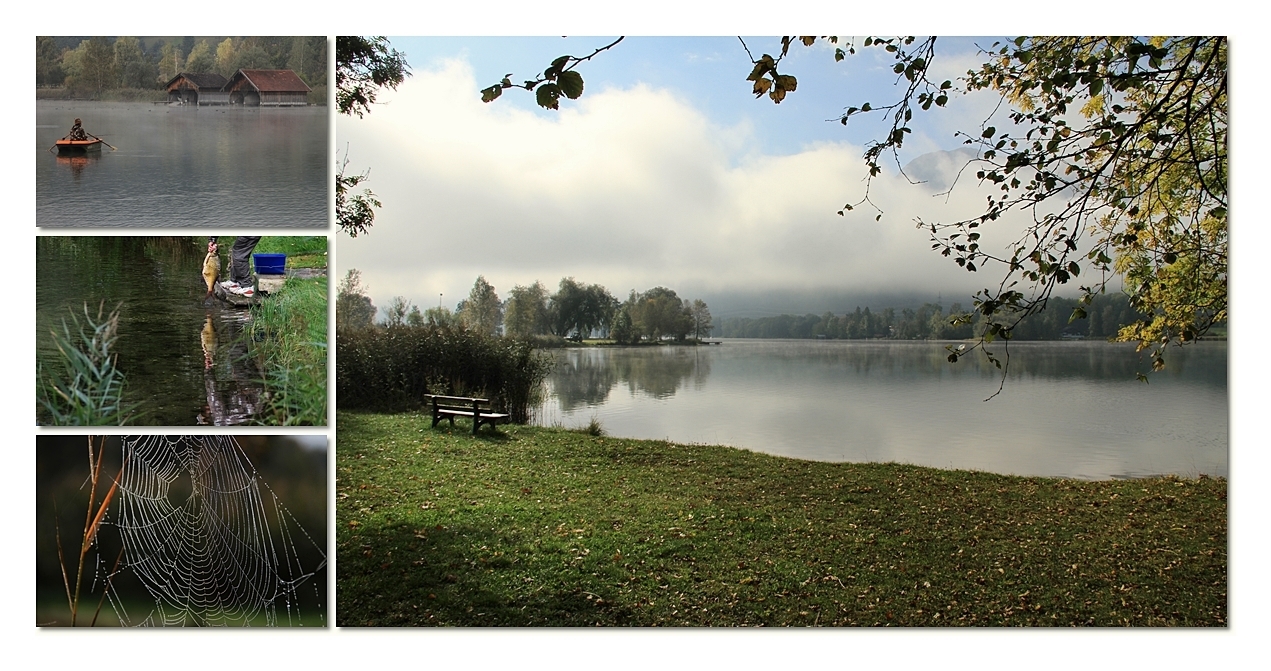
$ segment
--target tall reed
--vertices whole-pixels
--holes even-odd
[[[525,340],[491,336],[462,328],[399,325],[401,326],[340,329],[337,334],[337,390],[340,408],[393,412],[421,407],[424,393],[488,397],[495,409],[509,413],[514,422],[526,422],[552,363]]]
[[[263,423],[279,425],[326,425],[327,367],[327,286],[326,277],[310,279],[289,278],[278,293],[252,307],[252,327],[248,332],[248,349],[261,363],[267,399],[260,418]]]
[[[71,311],[69,323],[63,318],[61,331],[53,330],[51,334],[62,364],[62,370],[45,378],[43,367],[39,370],[40,402],[51,424],[85,426],[122,425],[134,419],[136,405],[123,402],[125,376],[117,367],[114,346],[119,337],[119,306],[106,315],[103,301],[94,317],[85,302],[82,317]]]

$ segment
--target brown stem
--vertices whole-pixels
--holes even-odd
[[[55,499],[54,506],[55,536],[59,560],[59,564],[63,579],[66,595],[68,599],[68,606],[74,616],[75,609],[69,582],[62,545],[60,541],[60,529],[58,508]]]
[[[93,617],[90,627],[95,626],[98,616],[106,598],[109,593],[113,576],[116,572],[121,561],[125,549],[121,547],[120,551],[115,563],[110,572],[103,590],[102,596]]]

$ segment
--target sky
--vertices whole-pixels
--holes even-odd
[[[794,45],[779,70],[797,77],[800,85],[779,105],[750,93],[750,54],[779,53],[779,38],[629,38],[577,68],[586,81],[583,96],[553,112],[536,107],[533,94],[510,88],[494,103],[481,103],[479,91],[511,72],[513,81],[529,80],[560,54],[585,55],[615,38],[390,38],[393,47],[405,53],[413,74],[395,91],[385,91],[367,116],[336,119],[338,161],[348,155],[348,172],[370,172],[366,185],[384,203],[369,234],[338,238],[338,274],[355,267],[376,306],[399,295],[422,307],[456,307],[481,274],[505,298],[512,287],[540,281],[552,291],[563,277],[603,285],[617,297],[663,285],[684,297],[705,299],[716,317],[853,310],[856,306],[901,306],[932,300],[969,305],[972,293],[1001,279],[994,273],[969,273],[932,251],[928,236],[914,221],[939,221],[979,214],[986,193],[967,178],[944,197],[955,170],[965,163],[946,153],[963,147],[956,130],[978,131],[998,100],[992,95],[954,96],[946,109],[918,114],[900,160],[929,181],[911,185],[893,165],[868,188],[882,214],[867,205],[840,217],[837,211],[865,196],[864,147],[885,131],[883,117],[854,117],[846,127],[837,121],[845,107],[893,102],[897,94],[891,56],[879,48],[862,49],[838,64],[831,44]],[[992,46],[994,38],[939,39],[933,75],[953,80],[978,63],[978,48]]]

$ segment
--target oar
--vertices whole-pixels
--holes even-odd
[[[57,146],[56,141],[55,144],[48,149],[49,152],[53,152],[53,151]],[[63,138],[59,139],[59,141],[66,139],[65,135]]]
[[[103,140],[101,138],[91,134],[87,134],[96,139],[100,141],[108,147],[112,149],[112,151],[117,149],[111,145]]]

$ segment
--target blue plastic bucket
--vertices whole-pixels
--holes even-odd
[[[257,253],[252,255],[256,273],[263,275],[280,275],[285,273],[285,268],[286,254],[282,253]]]

